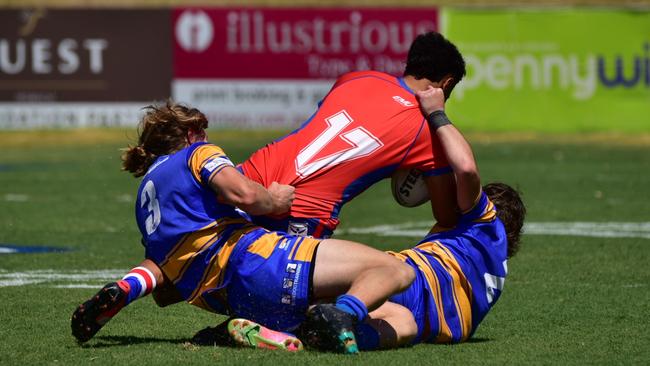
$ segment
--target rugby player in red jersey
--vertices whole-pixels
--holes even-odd
[[[456,209],[454,181],[451,169],[437,139],[428,127],[415,94],[430,87],[443,89],[446,99],[465,74],[465,64],[461,54],[454,45],[438,33],[430,32],[416,37],[410,48],[403,77],[396,77],[376,71],[353,72],[341,76],[320,104],[318,110],[300,128],[260,149],[239,166],[244,175],[266,187],[273,182],[295,186],[295,199],[289,213],[275,216],[253,216],[253,222],[269,229],[317,237],[329,237],[337,227],[342,206],[376,182],[390,176],[397,169],[417,168],[423,172],[430,192],[434,216],[441,226],[452,226],[456,219]]]

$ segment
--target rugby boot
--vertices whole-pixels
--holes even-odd
[[[359,352],[354,333],[354,328],[356,321],[354,316],[338,308],[332,304],[321,304],[313,307],[307,312],[307,319],[301,330],[304,335],[303,339],[308,346],[321,350],[347,354],[356,354]]]
[[[94,296],[82,304],[78,306],[72,316],[71,323],[72,334],[80,344],[89,340],[115,315],[123,308],[127,297],[127,292],[114,282],[106,285]]]
[[[190,342],[195,345],[202,346],[228,346],[233,347],[237,345],[231,337],[228,331],[228,325],[230,318],[214,327],[207,327],[197,332],[192,338]]]

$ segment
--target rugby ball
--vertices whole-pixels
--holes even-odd
[[[402,169],[394,172],[391,178],[391,184],[392,194],[397,203],[405,207],[416,207],[430,200],[429,192],[421,172],[416,169]]]

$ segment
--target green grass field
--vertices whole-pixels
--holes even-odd
[[[650,208],[650,145],[647,138],[595,138],[591,136],[471,136],[484,182],[500,180],[519,187],[528,206],[528,222],[543,228],[525,235],[520,253],[508,263],[510,271],[502,298],[482,324],[471,341],[458,345],[423,345],[397,350],[362,354],[356,357],[308,352],[296,355],[265,351],[191,346],[186,343],[196,330],[224,319],[185,304],[159,310],[150,298],[140,300],[120,313],[88,344],[80,348],[70,334],[69,319],[73,309],[105,283],[142,260],[143,251],[133,216],[133,202],[139,181],[120,171],[119,150],[134,132],[106,131],[0,132],[0,244],[56,246],[70,248],[70,252],[37,254],[0,254],[0,364],[259,364],[402,364],[650,364]],[[422,231],[430,217],[427,207],[406,210],[395,205],[385,182],[370,189],[343,209],[340,237],[361,241],[382,249],[400,249],[416,244],[418,234],[399,236],[358,230],[378,225],[411,223]],[[276,133],[212,132],[212,141],[223,146],[235,162],[246,158],[252,151],[280,134]],[[586,229],[572,228],[578,235],[550,235],[544,223],[565,223],[586,222]]]

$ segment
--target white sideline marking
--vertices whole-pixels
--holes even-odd
[[[87,281],[97,281],[98,285],[92,287],[101,288],[102,282],[115,281],[120,279],[128,270],[111,269],[109,270],[93,270],[71,271],[43,270],[38,270],[19,272],[10,272],[0,269],[0,287],[19,286],[55,282],[63,282],[67,286],[83,285],[90,286]]]
[[[531,222],[524,225],[524,235],[549,235],[572,236],[596,237],[609,238],[641,238],[650,239],[650,222],[638,222],[634,223],[628,222]],[[431,227],[432,221],[420,221],[391,225],[380,225],[362,228],[351,228],[339,230],[340,234],[371,234],[381,236],[400,236],[422,238],[428,231]]]
[[[64,288],[99,288],[107,282],[119,280],[123,275],[127,273],[129,269],[85,270],[74,271],[42,270],[37,270],[18,272],[9,272],[0,268],[0,287],[19,286],[39,284],[46,284],[51,287]],[[525,225],[524,229],[525,235],[550,235],[616,238],[641,238],[650,239],[650,222],[639,222],[635,223],[625,222],[532,222]],[[431,221],[420,221],[391,225],[380,225],[362,228],[350,228],[337,231],[341,234],[369,234],[381,236],[397,236],[421,238],[427,233],[431,226]],[[646,284],[630,284],[623,287],[642,287]],[[8,248],[0,248],[0,253],[6,253],[14,249]],[[97,281],[97,286],[91,283]]]
[[[25,202],[29,200],[29,196],[24,194],[17,194],[9,193],[4,195],[4,200],[10,202]]]
[[[66,284],[62,285],[55,285],[51,287],[58,288],[89,288],[98,289],[103,285],[91,284]]]

